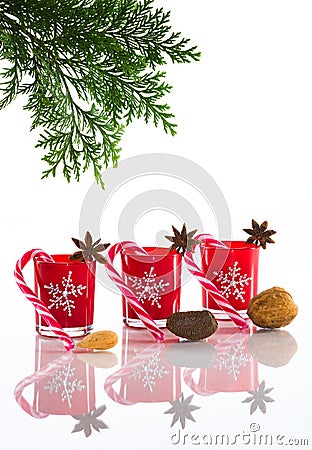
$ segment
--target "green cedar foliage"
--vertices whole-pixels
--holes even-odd
[[[142,117],[146,122],[151,120],[155,126],[161,124],[166,132],[172,135],[176,133],[169,106],[163,102],[163,97],[172,87],[165,82],[165,72],[158,69],[169,62],[184,63],[199,60],[200,54],[195,46],[189,46],[189,39],[183,38],[179,32],[172,31],[169,21],[171,12],[164,12],[163,8],[154,8],[153,0],[0,0],[0,59],[4,60],[0,83],[1,97],[0,108],[4,108],[20,94],[26,94],[28,99],[24,108],[30,111],[32,119],[32,129],[39,127],[43,130],[37,143],[45,152],[43,159],[49,166],[43,173],[43,178],[54,175],[60,165],[68,182],[73,176],[78,182],[82,172],[92,167],[96,181],[104,187],[100,171],[110,165],[117,166],[120,150],[119,143],[124,129],[133,119]]]

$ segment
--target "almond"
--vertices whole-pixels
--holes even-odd
[[[116,333],[112,331],[99,331],[89,334],[76,345],[81,348],[86,348],[100,350],[104,350],[109,349],[115,346],[118,341],[118,337]]]

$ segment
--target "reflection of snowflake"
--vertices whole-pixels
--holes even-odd
[[[213,366],[213,367],[225,372],[229,375],[232,375],[235,381],[237,381],[239,375],[242,367],[246,367],[247,364],[251,361],[251,357],[244,352],[243,343],[239,341],[236,345],[230,346],[224,351],[219,354]]]
[[[82,291],[86,289],[86,286],[81,285],[75,286],[72,282],[71,276],[73,272],[69,271],[68,276],[62,278],[62,287],[60,287],[58,283],[54,285],[51,283],[48,285],[44,285],[44,288],[49,289],[49,294],[53,296],[49,300],[52,305],[48,305],[50,310],[54,306],[57,310],[59,307],[63,307],[63,311],[67,311],[69,318],[72,314],[72,309],[75,309],[75,303],[73,299],[69,296],[78,297],[78,295],[82,295]]]
[[[56,393],[60,393],[61,398],[63,402],[67,402],[68,407],[71,408],[71,401],[73,396],[76,391],[80,392],[84,390],[85,386],[82,381],[77,379],[75,376],[75,368],[69,364],[61,369],[53,371],[50,375],[50,379],[47,385],[43,386],[46,391],[47,389],[50,394]]]
[[[158,308],[161,308],[159,301],[161,298],[160,292],[164,292],[166,286],[169,286],[169,283],[164,283],[164,279],[161,279],[157,282],[155,281],[156,275],[154,272],[154,267],[151,267],[149,272],[144,272],[143,279],[136,276],[129,276],[129,279],[132,283],[131,287],[135,289],[135,293],[143,305],[145,301],[150,301],[152,305],[156,304]]]
[[[168,402],[173,406],[168,410],[163,413],[166,414],[174,414],[171,425],[171,428],[179,419],[183,430],[185,427],[186,418],[194,422],[196,422],[191,412],[195,410],[200,409],[200,407],[196,406],[190,404],[194,395],[191,395],[185,399],[184,398],[183,392],[180,397],[176,400],[172,402]]]
[[[85,436],[87,437],[91,436],[92,428],[99,432],[101,428],[102,429],[106,429],[109,427],[101,420],[97,418],[105,412],[106,408],[105,404],[104,405],[88,413],[81,415],[72,415],[73,418],[79,421],[75,426],[72,433],[77,432],[84,431]]]
[[[220,291],[227,299],[232,295],[236,300],[240,300],[245,303],[244,294],[245,294],[244,287],[249,285],[249,281],[252,281],[253,277],[248,277],[246,273],[243,275],[240,273],[241,269],[238,265],[238,262],[236,261],[233,266],[228,268],[228,272],[226,274],[221,270],[219,273],[214,271],[214,275],[218,275],[217,282],[220,282],[221,287]]]
[[[250,409],[250,414],[253,414],[257,409],[258,408],[263,412],[261,413],[266,413],[266,406],[265,402],[274,402],[274,399],[266,395],[273,390],[273,388],[269,388],[265,389],[265,381],[262,381],[258,388],[255,388],[257,389],[251,391],[247,391],[247,392],[252,395],[241,402],[243,403],[247,403],[251,402]]]
[[[142,362],[139,366],[135,368],[131,374],[129,375],[129,379],[133,379],[135,381],[140,379],[143,383],[143,387],[148,388],[150,392],[154,392],[153,391],[156,385],[156,378],[162,379],[164,376],[170,374],[163,366],[159,367],[160,357],[159,358],[160,352],[157,352],[147,361]]]

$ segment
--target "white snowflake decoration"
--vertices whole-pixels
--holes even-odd
[[[245,293],[244,287],[249,285],[249,282],[253,280],[253,277],[248,277],[247,274],[241,274],[241,269],[238,265],[238,262],[236,261],[233,266],[228,268],[228,272],[225,273],[221,270],[219,273],[214,271],[214,275],[217,275],[218,277],[216,281],[221,283],[221,287],[220,292],[228,299],[231,295],[237,300],[245,301],[244,297]]]
[[[247,364],[251,361],[251,357],[244,352],[244,343],[245,342],[241,341],[236,344],[232,346],[230,346],[224,351],[219,354],[213,366],[215,368],[219,369],[219,371],[226,372],[228,376],[232,375],[236,382],[237,380],[242,368],[246,367]]]
[[[129,276],[128,279],[132,282],[131,286],[135,291],[135,293],[138,299],[143,305],[145,301],[150,301],[151,305],[155,305],[159,308],[161,308],[161,304],[158,302],[162,299],[160,294],[164,292],[166,287],[170,285],[169,281],[166,284],[162,278],[158,281],[155,280],[156,274],[154,271],[154,267],[151,267],[149,272],[144,272],[143,279],[136,276]]]
[[[53,296],[48,300],[51,304],[47,307],[50,309],[54,307],[57,309],[62,306],[65,313],[67,311],[69,318],[72,314],[72,309],[75,309],[75,303],[74,298],[83,295],[82,291],[86,289],[86,286],[81,285],[75,286],[72,281],[72,271],[69,271],[67,276],[62,277],[61,288],[58,283],[56,284],[51,283],[48,285],[44,285],[44,289],[49,289],[49,294]]]
[[[166,367],[159,365],[160,359],[160,352],[157,352],[147,361],[142,362],[139,366],[135,368],[131,374],[129,375],[129,379],[133,379],[134,381],[141,380],[144,388],[148,388],[149,392],[153,392],[156,386],[157,378],[160,379],[169,374],[169,371],[164,368]]]
[[[68,407],[71,408],[72,404],[71,405],[72,398],[75,392],[80,392],[84,390],[85,386],[82,381],[83,380],[78,380],[75,376],[75,368],[69,364],[61,369],[53,371],[50,375],[50,379],[44,387],[50,394],[59,393],[61,397],[62,402],[67,402]]]

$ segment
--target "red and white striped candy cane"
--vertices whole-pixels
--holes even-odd
[[[25,281],[23,274],[23,270],[26,264],[32,259],[36,257],[40,258],[42,261],[46,261],[53,262],[52,257],[40,249],[32,249],[24,254],[17,262],[15,268],[14,274],[17,285],[24,294],[28,300],[32,303],[36,311],[47,324],[52,332],[64,343],[66,350],[71,350],[74,346],[74,342],[72,338],[66,333],[58,322],[50,312],[49,310],[33,291],[33,290],[29,288]]]
[[[142,248],[137,246],[135,242],[129,241],[123,241],[112,246],[109,250],[107,254],[108,256],[108,260],[105,266],[108,275],[115,284],[119,289],[124,296],[126,300],[138,317],[150,332],[158,341],[162,341],[164,338],[164,334],[159,328],[151,317],[144,308],[132,291],[123,280],[122,278],[113,265],[114,258],[121,250],[126,249],[131,250],[138,254],[145,255],[147,254]]]
[[[19,405],[26,413],[35,418],[44,418],[48,416],[48,414],[43,413],[37,410],[32,406],[28,402],[23,395],[23,392],[26,387],[40,380],[45,378],[52,372],[56,369],[70,363],[72,361],[73,357],[72,353],[67,353],[63,355],[50,362],[44,367],[33,374],[25,378],[17,384],[14,390],[14,396],[16,401]]]
[[[199,268],[196,264],[194,260],[193,253],[187,250],[184,255],[184,259],[188,269],[197,279],[202,286],[211,296],[216,303],[229,317],[239,328],[243,329],[247,329],[248,325],[246,321],[221,293],[211,281],[207,279],[204,273]],[[206,244],[217,247],[226,248],[224,244],[216,239],[212,236],[208,234],[200,234],[194,237],[194,239],[199,240]]]

